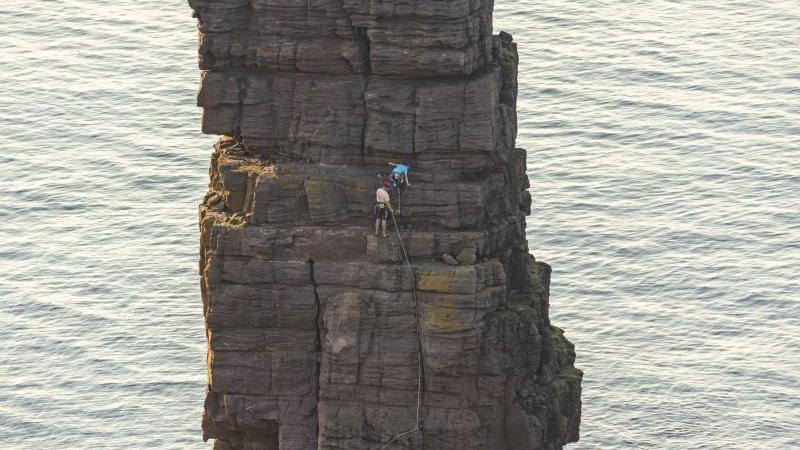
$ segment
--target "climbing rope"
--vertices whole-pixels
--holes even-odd
[[[413,433],[421,429],[420,414],[422,401],[423,387],[423,378],[422,345],[419,316],[419,301],[417,293],[416,276],[407,254],[397,221],[395,215],[391,214],[394,225],[406,264],[411,274],[412,280],[412,288],[414,300],[414,306],[415,322],[417,342],[418,370],[418,382],[416,412],[416,426],[409,430],[398,434],[394,436],[385,444],[381,448],[381,450],[385,449],[392,443],[400,438]]]

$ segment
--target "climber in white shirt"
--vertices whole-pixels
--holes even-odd
[[[389,215],[393,213],[390,197],[390,192],[392,185],[390,181],[385,181],[381,187],[377,189],[376,194],[375,217],[375,235],[379,237],[379,228],[382,227],[383,233],[383,237],[388,237],[387,228],[387,222],[389,218]]]

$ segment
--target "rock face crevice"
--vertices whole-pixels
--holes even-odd
[[[372,0],[189,0],[199,20],[202,79],[198,102],[204,109],[203,132],[220,135],[211,159],[209,191],[200,207],[200,275],[208,342],[208,388],[203,419],[204,439],[215,439],[215,449],[380,449],[397,434],[415,428],[421,378],[420,429],[390,443],[388,449],[558,449],[579,438],[581,372],[574,367],[574,347],[549,320],[550,267],[531,256],[524,231],[531,208],[525,151],[515,147],[518,54],[509,34],[491,35],[492,0],[455,0],[432,2]],[[389,161],[413,160],[410,189],[403,193],[399,232],[388,238],[375,237],[372,230],[375,192]]]

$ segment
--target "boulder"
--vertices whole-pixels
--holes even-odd
[[[447,264],[450,265],[454,266],[459,264],[459,262],[454,258],[450,255],[446,253],[442,253],[441,256],[442,261]]]
[[[466,265],[474,265],[477,259],[476,254],[476,249],[473,247],[465,247],[460,251],[456,257],[458,263]]]

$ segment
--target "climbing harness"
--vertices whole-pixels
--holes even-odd
[[[420,413],[421,409],[423,390],[423,372],[422,345],[419,314],[419,301],[417,293],[416,276],[407,254],[397,221],[393,213],[392,218],[406,265],[411,273],[412,287],[414,302],[415,325],[417,341],[418,371],[418,382],[416,412],[416,426],[411,429],[393,436],[388,442],[381,447],[381,450],[385,449],[392,443],[400,438],[413,433],[421,429]]]
[[[398,215],[402,215],[402,192],[406,189],[408,185],[402,177],[392,172],[387,173],[385,172],[378,172],[376,176],[382,180],[382,185],[386,185],[385,183],[389,182],[389,188],[397,193],[397,208],[396,212]]]

